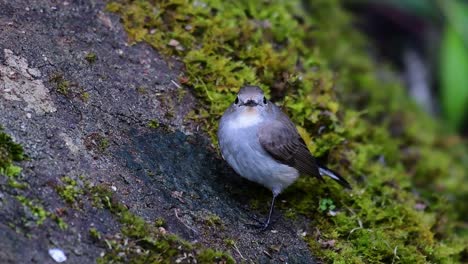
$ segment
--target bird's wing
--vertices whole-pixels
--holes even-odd
[[[305,143],[290,120],[285,115],[284,117],[280,116],[281,119],[276,119],[262,124],[258,131],[258,135],[259,141],[264,150],[268,153],[275,159],[280,162],[298,169],[300,173],[321,178],[318,167],[314,158],[309,151]]]

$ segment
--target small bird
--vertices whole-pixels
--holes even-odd
[[[300,175],[314,176],[323,181],[323,176],[328,176],[343,186],[350,189],[350,184],[337,173],[323,166],[318,165],[297,130],[294,124],[282,110],[267,99],[261,89],[256,86],[245,86],[240,89],[235,100],[222,116],[217,133],[222,156],[239,175],[251,181],[258,183],[271,190],[273,195],[268,218],[260,227],[264,230],[268,228],[272,214],[276,197],[286,188],[292,184]]]

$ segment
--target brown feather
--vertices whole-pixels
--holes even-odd
[[[273,158],[282,163],[294,167],[302,174],[313,176],[322,179],[314,157],[312,156],[304,142],[297,131],[293,123],[284,114],[277,117],[281,120],[275,120],[264,123],[260,128],[258,132],[258,137],[261,145],[267,153],[269,153]]]

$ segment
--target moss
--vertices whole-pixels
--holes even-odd
[[[177,263],[181,261],[185,263],[234,263],[234,259],[225,253],[211,249],[207,249],[198,244],[191,244],[174,235],[171,235],[161,231],[161,227],[165,223],[159,217],[154,224],[147,223],[144,219],[130,212],[127,207],[117,201],[110,191],[101,186],[95,186],[90,189],[89,194],[93,199],[97,207],[106,208],[116,215],[121,226],[120,233],[113,235],[106,235],[106,239],[102,242],[102,236],[97,230],[92,228],[89,232],[92,239],[98,243],[104,243],[108,249],[105,255],[97,260],[97,263]]]
[[[83,89],[80,94],[80,98],[84,103],[85,101],[85,103],[89,101],[90,95],[89,93],[84,91]]]
[[[310,228],[318,231],[305,237],[311,249],[318,258],[326,262],[347,263],[382,262],[420,263],[425,262],[448,263],[466,260],[468,241],[463,232],[458,232],[457,223],[464,225],[462,216],[468,214],[467,197],[467,150],[461,139],[446,134],[443,127],[426,116],[410,101],[399,83],[391,78],[379,78],[389,71],[371,61],[367,54],[366,41],[353,27],[352,17],[342,8],[339,1],[318,0],[308,1],[306,6],[301,6],[301,1],[227,1],[209,0],[203,2],[170,0],[158,2],[122,0],[111,2],[107,9],[120,14],[125,28],[134,41],[145,41],[163,54],[180,56],[186,69],[183,85],[191,87],[202,103],[190,116],[202,123],[214,142],[218,118],[234,99],[239,87],[246,83],[259,85],[293,119],[311,151],[351,181],[354,189],[348,193],[333,183],[321,185],[314,179],[302,178],[283,194],[283,207],[291,217],[300,214],[310,218]],[[321,207],[330,212],[330,205],[335,206],[333,215],[321,213]]]
[[[188,91],[182,88],[181,88],[177,90],[177,102],[180,103],[181,103],[183,99],[184,99],[188,92]],[[181,82],[182,84],[185,79],[183,78],[181,78]]]
[[[99,133],[92,133],[88,135],[87,135],[84,141],[84,145],[88,150],[93,151],[100,154],[104,154],[109,147],[110,146],[110,142],[108,138],[104,135]]]
[[[157,218],[154,222],[155,227],[164,227],[166,226],[166,222],[165,219],[161,218]]]
[[[28,187],[27,183],[19,181],[18,178],[22,170],[21,167],[14,165],[13,162],[18,162],[24,159],[23,148],[18,144],[14,142],[10,136],[3,132],[1,125],[0,128],[0,174],[6,176],[8,179],[8,186],[14,189],[24,189]]]
[[[21,182],[12,177],[11,176],[8,180],[8,186],[13,189],[26,189],[28,186],[28,184],[24,182]]]
[[[216,251],[212,249],[205,249],[198,253],[199,254],[197,259],[199,263],[207,263],[205,264],[212,263],[227,263],[225,264],[231,263],[235,263],[234,259],[231,257],[226,256],[226,254],[222,252]]]
[[[17,167],[12,164],[14,162],[18,162],[24,159],[24,154],[23,149],[20,144],[15,143],[9,135],[3,132],[2,126],[0,124],[0,173],[8,175],[16,175],[20,173],[21,169]]]
[[[85,55],[85,60],[90,64],[91,64],[95,63],[97,59],[97,55],[93,52],[90,52]]]
[[[204,218],[204,220],[207,225],[212,227],[217,226],[221,226],[223,224],[221,218],[217,215],[212,213],[208,213]]]
[[[97,241],[101,240],[102,236],[101,238],[101,233],[95,228],[90,228],[89,230],[89,234],[91,238],[95,241]]]
[[[46,219],[50,216],[50,213],[46,211],[42,205],[39,202],[31,200],[21,195],[17,195],[16,198],[31,214],[34,219],[36,224],[38,225],[42,225]]]
[[[235,240],[233,239],[224,239],[224,243],[229,247],[234,247],[236,244]]]
[[[107,138],[101,138],[103,139],[99,141],[99,145],[98,146],[100,151],[103,152],[109,147],[109,139]]]
[[[64,230],[68,229],[68,225],[62,217],[58,216],[57,212],[56,214],[49,214],[49,215],[55,222],[59,228],[60,230]]]
[[[14,165],[13,162],[19,162],[25,159],[24,151],[21,145],[14,143],[11,137],[5,133],[4,133],[2,128],[0,125],[0,175],[6,176],[8,179],[8,187],[15,190],[15,192],[20,193],[29,188],[29,185],[22,179],[20,177],[22,169],[18,166]],[[45,209],[41,202],[35,199],[28,198],[21,194],[15,194],[14,196],[24,207],[26,211],[26,216],[30,215],[32,217],[32,221],[30,221],[26,218],[22,218],[27,226],[33,224],[37,226],[41,226],[49,218],[53,219],[57,225],[61,230],[65,230],[68,226],[61,217],[50,212]],[[19,227],[12,224],[12,228],[16,229]]]
[[[160,125],[158,121],[156,120],[150,120],[147,125],[150,129],[151,128],[155,129],[159,127]]]
[[[68,98],[77,98],[86,103],[89,99],[90,95],[85,89],[77,84],[77,83],[66,80],[62,72],[57,72],[53,74],[52,74],[49,80],[55,87],[56,91],[60,94]]]
[[[138,93],[144,95],[142,94],[147,94],[147,88],[143,86],[140,86],[136,89]]]
[[[68,96],[70,92],[70,81],[66,80],[61,73],[54,73],[49,79],[50,82],[55,84],[56,90],[59,93],[65,96]]]
[[[71,178],[67,176],[63,176],[61,179],[62,185],[59,185],[55,188],[60,197],[65,201],[70,204],[74,204],[77,202],[77,198],[79,198],[84,193],[83,191],[78,185],[77,181],[72,179]]]

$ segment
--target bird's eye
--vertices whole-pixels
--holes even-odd
[[[239,103],[239,98],[237,96],[234,103],[237,104]]]
[[[266,104],[267,104],[267,100],[266,97],[263,97],[263,103]]]

